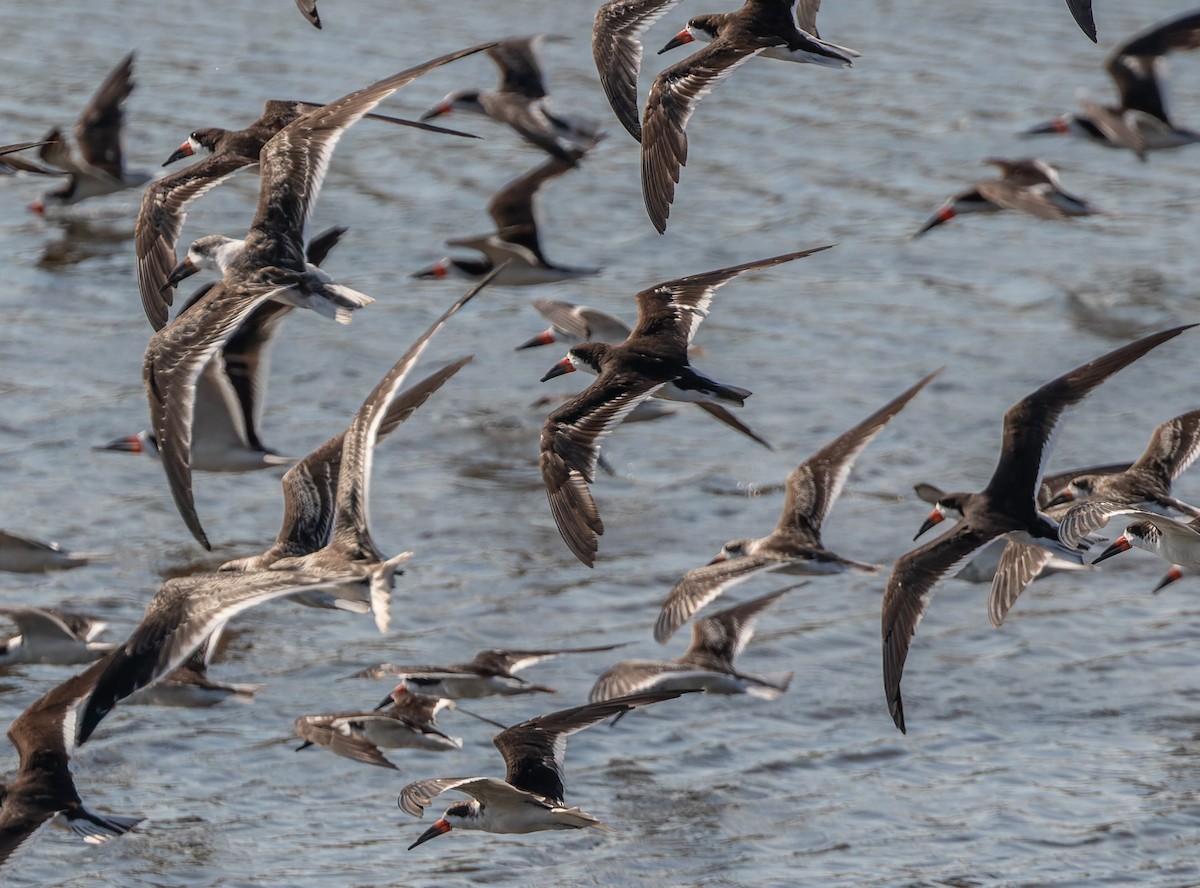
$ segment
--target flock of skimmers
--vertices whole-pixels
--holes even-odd
[[[464,136],[431,124],[375,115],[375,106],[419,75],[476,52],[486,52],[501,69],[499,89],[454,91],[422,117],[422,122],[458,109],[479,112],[507,125],[550,157],[500,190],[488,206],[497,231],[451,243],[478,251],[480,258],[447,258],[418,275],[469,279],[475,283],[410,347],[366,398],[346,429],[291,466],[282,478],[285,517],[275,542],[262,554],[227,562],[216,572],[166,580],[130,637],[120,646],[94,641],[102,623],[49,609],[0,608],[20,632],[0,648],[0,662],[95,663],[30,705],[8,729],[21,760],[16,777],[0,789],[0,864],[56,814],[87,841],[100,842],[132,829],[139,820],[85,809],[67,763],[119,701],[211,703],[253,689],[210,681],[206,669],[225,623],[251,606],[286,596],[307,605],[367,613],[386,632],[393,578],[410,553],[387,557],[371,539],[368,498],[373,449],[472,359],[465,356],[405,388],[403,383],[433,336],[485,286],[546,284],[597,272],[551,264],[542,251],[532,203],[541,185],[574,169],[602,136],[599,124],[553,111],[534,52],[537,37],[484,44],[434,59],[325,104],[269,100],[261,117],[242,129],[197,128],[165,163],[206,151],[206,159],[159,179],[125,170],[119,145],[123,103],[133,89],[131,55],[108,76],[76,125],[74,151],[57,129],[44,139],[5,147],[4,163],[16,170],[68,177],[30,207],[38,212],[129,187],[145,187],[135,228],[138,284],[153,334],[145,353],[143,372],[153,429],[106,446],[158,455],[183,521],[200,545],[210,546],[191,493],[193,470],[236,472],[292,463],[264,446],[257,435],[264,349],[284,316],[299,306],[345,324],[373,299],[333,280],[320,266],[342,229],[307,237],[306,228],[332,152],[344,131],[363,117]],[[925,483],[916,489],[934,508],[918,535],[950,516],[955,529],[899,557],[888,578],[882,604],[883,675],[887,704],[898,729],[906,730],[900,680],[912,639],[936,583],[947,575],[992,582],[989,617],[998,626],[1025,587],[1043,571],[1079,569],[1094,533],[1116,514],[1134,519],[1096,562],[1137,545],[1173,563],[1163,584],[1200,565],[1200,510],[1170,496],[1171,484],[1200,453],[1200,409],[1162,423],[1135,462],[1043,474],[1061,415],[1114,373],[1189,328],[1180,326],[1132,342],[1049,381],[1005,412],[999,463],[983,491],[947,493]],[[540,465],[553,517],[571,553],[593,567],[604,526],[592,495],[602,439],[652,398],[689,402],[763,446],[771,445],[731,413],[751,392],[707,377],[689,364],[689,345],[717,290],[741,275],[829,249],[820,247],[655,284],[636,295],[637,325],[582,306],[535,300],[551,326],[521,348],[564,341],[571,347],[543,379],[582,369],[598,379],[549,415],[540,436]],[[774,699],[786,691],[792,675],[751,676],[734,665],[764,611],[789,589],[780,589],[694,621],[691,646],[679,659],[620,661],[598,677],[588,702],[504,728],[494,739],[506,765],[506,776],[422,779],[403,788],[398,805],[418,818],[435,796],[452,789],[464,794],[413,845],[457,828],[507,833],[603,826],[597,818],[565,803],[562,766],[566,736],[635,708],[699,690]],[[597,12],[592,44],[602,84],[618,120],[642,146],[642,182],[648,216],[661,233],[687,153],[685,127],[698,99],[737,67],[757,55],[844,68],[859,54],[818,37],[815,0],[748,0],[734,13],[695,16],[662,50],[701,40],[709,46],[658,74],[639,119],[636,89],[643,34],[676,0],[612,0]],[[859,454],[933,377],[934,371],[817,452],[788,474],[782,516],[768,535],[728,542],[710,563],[687,572],[667,594],[653,632],[661,642],[732,586],[763,572],[817,575],[881,570],[825,549],[820,531]],[[460,749],[463,741],[438,728],[435,717],[456,699],[551,691],[516,674],[548,656],[609,651],[611,647],[483,652],[469,662],[441,667],[380,664],[358,676],[400,680],[377,709],[301,716],[295,730],[302,739],[361,762],[394,769],[382,748]],[[1092,104],[1029,132],[1072,134],[1138,154],[1200,141],[1200,134],[1173,125],[1166,113],[1155,69],[1162,55],[1200,43],[1200,12],[1191,12],[1129,38],[1106,62],[1121,94],[1118,106]],[[1039,161],[994,159],[1002,175],[953,197],[918,233],[967,212],[1014,208],[1052,219],[1088,214],[1089,204],[1062,191],[1053,170]],[[187,206],[231,174],[256,166],[261,180],[258,206],[245,238],[202,236],[176,261]],[[22,571],[60,570],[87,562],[52,545],[1,532],[0,568]],[[201,267],[221,272],[170,319],[174,286]],[[1092,39],[1090,3],[1068,2]],[[318,28],[315,2],[296,1]]]

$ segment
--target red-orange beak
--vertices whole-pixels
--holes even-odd
[[[1100,554],[1092,563],[1097,564],[1113,556],[1129,550],[1131,548],[1131,544],[1126,536],[1122,535]]]
[[[194,154],[194,150],[191,145],[190,139],[181,145],[163,162],[162,166],[166,166],[176,161]]]
[[[452,828],[448,822],[444,818],[438,820],[415,841],[407,850],[411,850],[427,841],[449,832]]]
[[[574,372],[576,369],[569,356],[563,358],[559,361],[542,377],[540,381],[544,382],[550,379],[567,373]]]
[[[552,329],[548,329],[529,340],[515,349],[518,350],[551,344],[556,341]]]
[[[944,520],[944,516],[940,509],[935,507],[913,538],[914,541],[930,529]]]
[[[1152,591],[1155,595],[1168,585],[1183,578],[1183,572],[1179,565],[1173,565],[1164,576]]]
[[[695,39],[689,31],[685,28],[675,35],[658,53],[660,55],[668,51],[677,47],[694,41]]]

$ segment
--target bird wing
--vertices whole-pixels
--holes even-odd
[[[787,476],[784,508],[775,533],[785,534],[808,546],[821,547],[821,529],[826,516],[839,496],[858,456],[909,401],[939,373],[940,369],[928,375],[802,463]]]
[[[1086,363],[1047,383],[1009,409],[1005,415],[1002,449],[996,469],[984,493],[997,502],[1008,504],[1010,511],[1020,513],[1036,503],[1047,456],[1051,449],[1060,418],[1066,409],[1076,404],[1110,376],[1159,345],[1183,332],[1189,326],[1180,326],[1144,337]]]
[[[603,89],[619,121],[636,140],[641,141],[642,135],[637,94],[637,82],[644,51],[641,39],[642,34],[676,5],[680,0],[612,0],[601,5],[595,16],[592,35],[592,52]]]
[[[247,242],[245,261],[254,264],[253,249],[264,241],[274,244],[281,232],[292,241],[291,248],[302,261],[304,235],[332,154],[344,131],[397,90],[427,72],[447,63],[489,48],[495,44],[487,43],[442,56],[383,79],[305,114],[282,129],[265,144],[260,154],[260,191],[258,205]]]
[[[720,39],[660,73],[651,87],[643,114],[642,132],[641,173],[643,196],[647,212],[657,231],[664,233],[681,167],[686,165],[688,149],[686,126],[698,101],[741,65],[767,47],[748,50]]]
[[[451,317],[494,279],[504,266],[494,270],[448,308],[402,356],[385,375],[367,397],[344,434],[337,486],[337,498],[332,538],[344,546],[370,552],[375,548],[370,536],[368,495],[374,449],[393,403],[405,378],[433,337]],[[408,410],[407,416],[433,392],[435,387]],[[467,363],[468,358],[459,362],[459,368]]]
[[[75,136],[84,164],[119,180],[123,173],[123,162],[121,145],[122,105],[133,89],[132,74],[133,54],[129,53],[109,74],[89,103],[76,123]]]
[[[563,770],[567,737],[613,716],[619,715],[640,706],[678,697],[681,691],[636,695],[565,709],[528,720],[498,733],[493,741],[506,763],[506,781],[510,786],[541,797],[560,805],[564,804]]]
[[[513,93],[532,99],[542,98],[548,95],[536,53],[536,45],[542,38],[542,34],[530,37],[506,39],[498,42],[486,51],[498,67],[500,74],[499,93]]]
[[[697,621],[692,626],[693,637],[690,646],[678,661],[681,665],[721,671],[733,671],[735,661],[752,638],[758,621],[764,611],[789,590],[805,583],[800,583],[744,602]]]
[[[885,694],[893,720],[902,732],[906,731],[900,685],[904,666],[912,639],[928,605],[935,585],[944,576],[966,561],[969,556],[995,536],[977,531],[964,519],[954,529],[940,537],[901,556],[894,565],[883,596],[881,617],[883,661],[883,677]]]
[[[998,627],[1002,624],[1007,614],[1025,588],[1036,578],[1053,556],[1053,552],[1043,547],[1009,539],[1006,543],[993,579],[988,604],[989,618],[993,626]]]
[[[166,282],[178,264],[177,243],[186,219],[186,206],[239,170],[257,163],[257,157],[249,158],[234,154],[223,153],[211,155],[197,163],[149,184],[143,194],[134,230],[135,251],[139,286],[143,307],[150,323],[156,331],[166,325],[174,291]]]
[[[656,355],[686,361],[687,350],[701,322],[706,316],[716,290],[745,272],[771,267],[829,249],[831,245],[779,255],[725,268],[700,273],[661,283],[640,292],[635,296],[638,308],[638,321],[629,337],[630,342],[641,340]]]
[[[152,337],[145,353],[143,364],[143,378],[146,386],[151,420],[170,488],[179,511],[192,534],[206,548],[211,549],[196,511],[192,489],[191,451],[198,379],[205,367],[255,308],[279,291],[279,287],[235,281],[228,275],[198,303]],[[209,377],[217,386],[230,386],[225,401],[234,403],[236,398],[226,376],[219,373]]]
[[[573,553],[586,565],[593,566],[598,545],[597,538],[603,531],[603,525],[588,486],[594,479],[602,439],[613,431],[637,405],[648,398],[664,384],[635,374],[613,371],[601,374],[591,386],[553,411],[544,423],[540,438],[540,467],[551,510],[561,535]]]
[[[688,571],[671,589],[662,605],[654,629],[654,638],[662,644],[697,611],[719,596],[726,590],[760,572],[772,569],[781,565],[780,559],[758,554],[724,559]]]

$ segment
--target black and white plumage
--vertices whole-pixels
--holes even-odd
[[[221,570],[294,570],[339,578],[356,575],[368,584],[371,608],[380,631],[386,631],[390,618],[390,595],[395,569],[412,555],[409,551],[387,559],[377,547],[370,532],[368,499],[375,446],[433,394],[440,386],[471,360],[470,356],[461,358],[401,394],[400,388],[411,369],[440,328],[503,269],[498,269],[449,307],[389,370],[364,401],[345,432],[329,440],[287,472],[283,478],[284,519],[274,544],[265,553],[225,564]]]
[[[400,685],[375,710],[306,715],[297,718],[294,725],[297,736],[305,741],[296,750],[302,750],[312,745],[319,745],[338,755],[357,761],[396,770],[396,765],[383,755],[380,748],[410,748],[441,752],[462,749],[462,739],[445,733],[436,726],[436,716],[442,710],[455,708],[452,699],[412,693]]]
[[[984,162],[999,168],[1001,175],[999,179],[979,181],[971,188],[952,196],[913,236],[917,237],[957,216],[975,213],[992,213],[1007,209],[1018,210],[1042,219],[1061,220],[1095,214],[1100,211],[1085,200],[1063,190],[1056,169],[1040,160],[989,158]]]
[[[642,138],[637,85],[644,49],[641,38],[644,33],[676,5],[680,0],[610,0],[601,5],[595,16],[592,34],[592,51],[602,87],[617,118],[629,133],[639,142]]]
[[[784,58],[844,66],[851,64],[851,57],[842,49],[829,45],[797,27],[789,0],[747,0],[737,12],[693,17],[685,29],[663,47],[660,53],[698,39],[711,41],[706,47],[660,73],[651,87],[642,117],[641,177],[644,202],[649,216],[658,233],[664,233],[681,167],[687,164],[688,148],[686,127],[698,101],[746,61],[778,49]]]
[[[72,569],[88,564],[92,556],[85,554],[74,554],[62,548],[58,543],[39,540],[6,530],[0,530],[0,571],[20,573],[44,573],[52,571]]]
[[[0,615],[14,623],[19,634],[0,642],[0,667],[21,663],[46,663],[63,665],[89,663],[114,649],[115,645],[95,641],[96,637],[107,627],[107,623],[84,615],[47,608],[6,606],[0,608]]]
[[[1154,506],[1163,509],[1173,509],[1193,517],[1200,516],[1200,509],[1176,498],[1170,493],[1173,482],[1192,465],[1200,454],[1200,410],[1192,410],[1168,420],[1155,428],[1145,450],[1126,470],[1112,473],[1079,473],[1059,488],[1049,502],[1051,506],[1089,498],[1125,505]]]
[[[295,0],[297,7],[306,20],[319,30],[322,29],[322,24],[317,7],[317,0]]]
[[[500,71],[500,83],[495,91],[471,89],[454,91],[420,117],[424,121],[459,110],[477,113],[509,126],[527,141],[566,163],[573,164],[605,136],[596,121],[584,117],[563,115],[554,110],[536,52],[539,43],[547,38],[545,34],[527,37],[504,39],[488,49],[488,54]]]
[[[61,814],[72,831],[89,843],[98,844],[125,833],[141,822],[141,818],[96,814],[84,807],[68,765],[75,749],[76,710],[93,688],[107,661],[102,660],[57,686],[30,706],[14,720],[8,730],[8,737],[19,755],[18,772],[12,780],[0,786],[0,870],[56,815]]]
[[[1122,42],[1107,57],[1105,67],[1117,87],[1119,98],[1118,104],[1103,105],[1089,100],[1081,101],[1082,112],[1065,114],[1025,131],[1024,135],[1070,135],[1107,147],[1133,151],[1143,161],[1148,151],[1180,147],[1200,141],[1200,133],[1176,125],[1168,115],[1163,85],[1160,79],[1164,57],[1174,51],[1192,50],[1200,46],[1200,10],[1193,10],[1149,27]],[[1068,0],[1074,12],[1075,2]]]
[[[191,466],[194,471],[242,472],[292,464],[296,460],[280,455],[263,444],[259,433],[266,396],[270,349],[283,318],[293,310],[293,306],[269,300],[259,305],[229,337],[216,356],[207,363],[196,381],[191,450]],[[153,431],[144,431],[115,439],[100,448],[109,451],[142,454],[161,460],[157,438]],[[319,265],[347,229],[339,226],[326,230],[310,240],[306,250],[308,264]],[[194,293],[181,314],[196,304],[216,284],[209,284]]]
[[[621,645],[603,645],[562,649],[518,650],[491,649],[477,653],[471,661],[445,666],[407,665],[383,663],[356,672],[352,677],[369,679],[398,678],[406,685],[425,694],[434,694],[454,699],[471,699],[494,695],[507,696],[539,692],[554,693],[554,688],[532,683],[515,673],[545,660],[564,655],[607,652]]]
[[[989,542],[974,554],[954,576],[968,582],[989,584],[988,614],[993,626],[999,627],[1026,587],[1037,578],[1058,572],[1089,570],[1090,566],[1058,556],[1042,546],[1029,544],[1016,539],[1001,537]],[[1082,474],[1093,475],[1119,473],[1129,468],[1130,463],[1117,463],[1069,470],[1043,477],[1037,499],[1039,507],[1054,521],[1065,515],[1066,507],[1049,505],[1055,492],[1071,479]],[[915,489],[922,500],[936,507],[947,496],[946,492],[930,484],[918,484]],[[943,512],[935,509],[921,533],[944,518]],[[1090,545],[1086,539],[1080,546]]]
[[[688,362],[688,348],[699,324],[706,316],[715,291],[744,272],[774,266],[830,248],[819,247],[668,281],[637,293],[638,321],[630,336],[617,345],[590,341],[576,346],[543,377],[542,381],[584,366],[599,376],[592,385],[551,413],[542,428],[540,466],[551,510],[564,541],[581,562],[592,568],[603,525],[588,486],[594,479],[602,441],[637,405],[671,383],[679,390],[679,399],[718,400],[740,406],[751,393],[743,388],[721,384],[696,371]]]
[[[211,549],[193,502],[190,459],[197,380],[205,367],[250,314],[269,299],[313,309],[341,320],[349,320],[349,312],[372,300],[332,281],[326,274],[313,272],[305,257],[305,229],[333,150],[345,130],[396,90],[434,68],[487,48],[485,44],[434,59],[351,93],[288,124],[265,145],[260,156],[260,196],[255,218],[237,257],[218,284],[190,309],[154,335],[147,348],[142,368],[153,426],[171,491],[183,519],[198,542]]]
[[[576,807],[566,808],[563,770],[567,736],[631,709],[678,697],[680,691],[629,696],[559,711],[522,722],[495,735],[493,742],[505,760],[506,779],[483,777],[434,778],[407,784],[400,793],[398,804],[407,813],[420,818],[434,797],[452,789],[471,796],[471,800],[454,803],[408,850],[455,828],[481,830],[495,833],[518,834],[546,830],[593,828],[607,829],[597,818]]]
[[[517,348],[522,349],[564,341],[572,345],[590,341],[617,344],[627,339],[633,330],[616,316],[588,307],[555,300],[533,300],[532,304],[550,324],[549,328]],[[772,449],[770,444],[734,415],[716,399],[699,398],[695,392],[684,392],[669,383],[654,394],[654,398],[668,401],[681,400],[692,403],[715,419],[735,429],[768,449]],[[590,368],[584,364],[579,366],[586,371]],[[644,401],[639,410],[648,407]]]
[[[75,151],[57,127],[44,138],[37,154],[42,165],[14,156],[5,161],[6,165],[23,171],[48,175],[65,175],[69,178],[62,187],[45,193],[28,207],[35,213],[44,213],[46,209],[70,206],[86,199],[142,185],[151,178],[149,172],[125,170],[122,146],[123,104],[133,90],[133,54],[129,53],[108,75],[83,111],[74,128]]]
[[[105,666],[80,715],[77,741],[82,744],[117,703],[137,690],[160,680],[189,660],[200,647],[232,618],[251,607],[295,593],[314,590],[336,591],[340,584],[324,576],[303,574],[292,571],[259,571],[240,573],[222,572],[173,578],[164,583],[147,607],[144,617],[125,642],[104,659]],[[351,577],[345,584],[351,585],[356,581]]]
[[[262,147],[285,126],[299,118],[307,109],[302,103],[272,100],[266,102],[263,113],[246,127],[236,130],[208,127],[195,130],[163,165],[205,150],[210,153],[204,159],[150,184],[144,192],[135,225],[135,246],[139,286],[143,307],[155,331],[166,325],[173,296],[170,278],[177,265],[176,246],[186,220],[187,206],[239,170],[257,166]]]
[[[1127,525],[1123,534],[1095,559],[1094,564],[1134,547],[1145,549],[1176,565],[1180,565],[1195,570],[1200,570],[1200,516],[1185,522],[1168,516],[1131,506],[1099,500],[1092,500],[1072,506],[1062,520],[1060,533],[1065,541],[1076,541],[1106,526],[1113,516],[1133,516],[1134,520]]]
[[[1062,521],[1073,502],[1091,499],[1119,505],[1178,511],[1193,518],[1200,517],[1200,509],[1170,495],[1172,484],[1200,455],[1200,410],[1184,413],[1156,427],[1145,450],[1134,463],[1114,471],[1082,471],[1067,478],[1056,479],[1055,494],[1046,501],[1046,511],[1054,519]],[[1043,549],[1010,540],[1002,559],[1003,582],[994,586],[988,609],[994,625],[998,625],[1026,586],[1035,578],[1052,556]]]
[[[1058,524],[1043,513],[1037,503],[1044,468],[1061,416],[1111,375],[1193,325],[1187,325],[1152,334],[1114,350],[1049,382],[1006,411],[1000,457],[988,485],[978,493],[954,492],[940,499],[922,532],[950,513],[964,516],[952,531],[899,557],[890,574],[882,602],[881,622],[884,690],[890,713],[898,729],[906,731],[900,684],[910,644],[937,582],[989,541],[1002,535],[1050,548],[1058,554],[1081,561],[1078,551],[1060,539]],[[1003,581],[999,572],[994,583]]]
[[[743,673],[736,668],[735,661],[752,638],[758,621],[763,612],[787,592],[807,583],[800,583],[741,603],[695,621],[692,626],[692,640],[686,652],[674,660],[652,660],[638,659],[621,661],[608,668],[598,677],[589,694],[589,702],[597,702],[637,693],[679,690],[697,690],[720,694],[745,694],[769,700],[776,699],[787,691],[793,673],[760,677]]]
[[[598,274],[601,269],[564,266],[550,262],[543,253],[533,200],[543,185],[574,168],[576,164],[552,157],[536,167],[509,182],[492,197],[486,208],[496,227],[495,233],[448,240],[448,245],[474,249],[483,254],[483,259],[467,259],[448,257],[414,274],[414,278],[438,278],[453,277],[477,281],[497,266],[507,262],[508,268],[494,280],[496,285],[521,286],[558,282]]]
[[[657,641],[664,642],[697,611],[732,586],[767,571],[806,575],[821,575],[843,573],[875,574],[879,566],[849,560],[825,548],[820,536],[823,522],[843,489],[857,457],[896,415],[941,371],[931,373],[796,467],[785,481],[786,495],[782,514],[775,528],[765,538],[729,540],[709,564],[689,571],[672,587],[663,604],[653,632]]]

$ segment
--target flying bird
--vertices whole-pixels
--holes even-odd
[[[509,126],[527,141],[568,164],[573,164],[605,136],[596,121],[581,117],[563,115],[554,110],[536,54],[537,45],[547,36],[535,35],[530,37],[501,40],[486,51],[500,71],[500,83],[496,91],[472,89],[453,91],[419,118],[424,121],[459,110],[480,114]]]
[[[741,603],[694,622],[692,626],[692,640],[686,652],[675,660],[625,660],[612,665],[598,677],[589,695],[589,702],[598,702],[635,693],[681,690],[698,690],[719,694],[745,694],[768,700],[776,699],[785,693],[794,673],[757,677],[737,670],[735,661],[752,638],[758,621],[764,611],[790,590],[807,583],[800,583]]]
[[[1174,50],[1193,50],[1200,45],[1200,11],[1192,11],[1154,25],[1134,35],[1115,48],[1106,59],[1106,70],[1115,82],[1119,95],[1118,104],[1103,105],[1089,100],[1081,101],[1082,111],[1063,115],[1025,131],[1024,135],[1059,134],[1081,138],[1106,147],[1131,150],[1144,162],[1148,151],[1170,149],[1200,141],[1200,133],[1176,125],[1168,115],[1163,85],[1160,78],[1164,57]],[[1078,5],[1090,5],[1069,0],[1073,12]]]
[[[984,161],[1002,171],[999,179],[982,181],[950,198],[914,235],[914,238],[958,216],[975,213],[992,213],[1007,209],[1018,210],[1043,219],[1061,220],[1100,212],[1086,201],[1062,190],[1057,170],[1043,161],[1032,159],[1008,160],[1000,158],[989,158]]]
[[[452,789],[470,796],[469,800],[455,802],[410,846],[410,850],[455,828],[506,834],[519,834],[547,830],[594,828],[607,829],[598,818],[575,807],[566,807],[563,770],[567,737],[608,718],[623,714],[631,709],[680,696],[681,691],[633,695],[577,707],[534,718],[499,732],[492,740],[507,764],[505,780],[490,777],[434,778],[405,785],[397,803],[407,813],[419,818],[435,797]]]
[[[637,294],[638,322],[629,337],[619,344],[588,342],[575,346],[542,377],[542,381],[581,368],[599,376],[592,385],[551,413],[544,424],[540,440],[540,466],[551,510],[564,541],[581,562],[592,568],[603,525],[588,486],[594,479],[601,441],[640,403],[670,384],[678,391],[677,400],[716,400],[741,406],[751,391],[714,381],[693,369],[688,360],[688,347],[718,288],[747,271],[770,267],[828,249],[824,246],[663,282]]]
[[[672,587],[661,608],[654,630],[655,639],[663,643],[694,613],[734,585],[760,573],[771,571],[805,575],[821,575],[846,573],[875,574],[879,566],[852,561],[826,549],[820,537],[823,523],[846,483],[856,458],[897,414],[941,371],[928,375],[796,467],[785,480],[786,495],[782,514],[773,532],[759,539],[738,539],[727,542],[709,564],[689,571]]]
[[[1037,500],[1045,464],[1059,422],[1067,408],[1075,405],[1110,376],[1194,324],[1155,333],[1114,350],[1049,382],[1006,411],[1000,457],[989,483],[980,493],[949,492],[936,504],[928,526],[950,513],[964,516],[952,531],[901,556],[895,563],[887,583],[882,603],[881,621],[884,692],[893,721],[902,732],[906,730],[900,683],[910,644],[937,582],[991,540],[1003,535],[1048,548],[1062,556],[1082,562],[1075,543],[1060,539],[1059,525],[1038,508]],[[993,586],[1004,579],[999,571]]]

